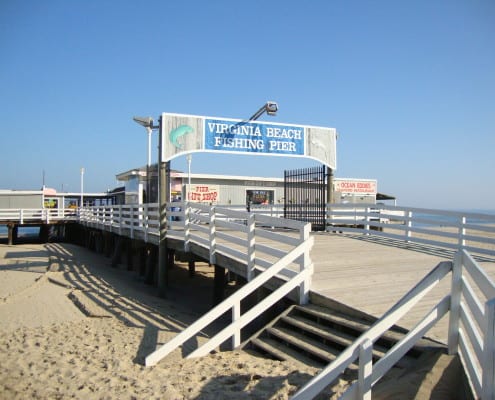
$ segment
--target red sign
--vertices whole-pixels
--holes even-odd
[[[199,202],[204,203],[212,203],[217,202],[219,195],[219,185],[186,185],[186,196],[187,201]]]

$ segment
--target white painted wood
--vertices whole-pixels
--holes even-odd
[[[484,355],[483,359],[482,390],[481,396],[482,400],[493,400],[495,397],[495,297],[486,302],[485,306],[486,328],[484,334],[483,355]]]
[[[307,241],[302,243],[264,272],[253,279],[229,297],[191,325],[174,338],[146,357],[145,362],[147,366],[153,365],[179,346],[201,331],[205,327],[214,321],[233,306],[265,283],[284,268],[309,247],[311,247],[313,242],[312,237]],[[256,307],[256,312],[248,311],[249,315],[253,317],[259,315],[260,310],[257,309],[260,304],[266,305],[271,301],[276,301],[285,295],[284,290],[288,287],[293,287],[294,283],[289,282],[272,293],[260,303]],[[230,328],[229,332],[221,331],[222,335],[226,335],[226,339],[234,334],[234,330],[238,328],[238,321],[235,326]],[[298,275],[304,279],[306,271]],[[246,318],[245,323],[251,322],[244,316],[240,318]],[[294,280],[296,285],[300,282]],[[219,340],[218,334],[215,340]],[[212,344],[211,339],[208,343]],[[221,344],[225,339],[220,342]]]
[[[462,289],[462,265],[463,267],[462,258],[462,253],[458,252],[454,257],[452,273],[451,287],[449,328],[448,333],[448,350],[450,355],[456,354],[457,352],[459,338],[458,337]]]
[[[359,365],[357,395],[357,399],[367,400],[371,400],[372,376],[373,365],[372,360],[373,343],[369,339],[365,339],[365,341],[360,345],[359,358]]]
[[[466,338],[470,346],[474,351],[476,358],[472,361],[478,360],[482,360],[483,356],[483,338],[480,333],[479,328],[477,328],[477,325],[473,320],[468,312],[467,313],[465,307],[461,306],[460,313],[460,321],[462,324],[462,328],[463,332],[467,335]]]
[[[459,353],[462,364],[472,390],[475,395],[481,393],[482,388],[481,384],[481,380],[482,372],[474,362],[475,356],[470,348],[466,345],[468,342],[463,331],[461,329],[459,332]]]

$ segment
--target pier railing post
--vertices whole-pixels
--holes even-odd
[[[412,219],[413,215],[412,211],[408,211],[407,214],[407,223],[405,233],[405,240],[406,242],[410,242],[411,235],[412,231],[411,232],[412,224]]]
[[[461,216],[460,219],[461,226],[459,228],[459,235],[458,242],[459,250],[463,250],[465,246],[465,237],[466,231],[465,226],[466,222],[466,218],[465,216]]]
[[[210,253],[210,264],[214,265],[215,263],[216,265],[216,228],[215,224],[216,216],[216,211],[215,206],[211,206],[209,212],[209,231]]]
[[[450,308],[448,338],[448,351],[450,355],[458,354],[459,336],[460,304],[461,303],[462,283],[463,253],[460,251],[455,254],[452,269],[452,278],[450,298]]]
[[[191,221],[190,219],[191,211],[191,207],[189,202],[185,202],[184,205],[184,251],[189,252],[190,248],[190,225]]]
[[[247,218],[248,233],[247,242],[247,253],[248,257],[247,262],[247,278],[246,276],[248,282],[253,278],[255,263],[256,252],[255,251],[255,230],[256,214],[250,212]]]
[[[495,298],[487,301],[485,304],[485,319],[486,323],[485,328],[483,346],[483,356],[482,389],[482,400],[495,399]]]

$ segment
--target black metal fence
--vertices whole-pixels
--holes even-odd
[[[308,222],[312,223],[312,230],[325,230],[325,224],[326,185],[326,168],[324,165],[316,167],[284,171],[284,217],[290,219]]]

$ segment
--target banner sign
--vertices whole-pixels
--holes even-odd
[[[368,195],[377,195],[377,180],[364,180],[342,179],[338,179],[337,177],[334,181],[335,192]]]
[[[336,168],[336,129],[328,128],[241,120],[163,113],[161,122],[162,152],[162,160],[167,161],[183,154],[195,151],[230,153],[302,157],[313,158],[334,169]]]

